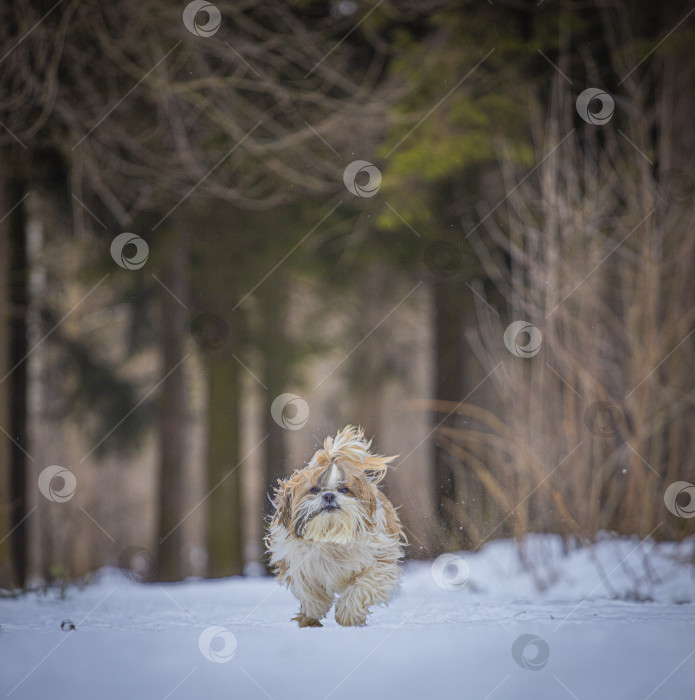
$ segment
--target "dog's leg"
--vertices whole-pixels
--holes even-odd
[[[320,621],[329,611],[333,603],[334,597],[330,595],[321,586],[294,586],[293,592],[300,602],[300,612],[292,619],[298,622],[299,627],[321,627],[322,625]]]
[[[369,567],[356,576],[354,580],[345,590],[336,602],[335,619],[341,626],[353,626],[365,624],[370,606],[379,603],[387,603],[391,594],[398,587],[399,573],[397,565],[393,563]]]

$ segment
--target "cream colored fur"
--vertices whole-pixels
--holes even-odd
[[[402,543],[405,539],[395,510],[376,485],[383,477],[391,457],[383,457],[369,453],[370,442],[366,441],[361,429],[348,426],[334,438],[328,438],[306,467],[279,484],[275,494],[275,511],[266,540],[272,565],[279,580],[287,585],[300,602],[300,612],[295,618],[301,626],[319,626],[335,601],[335,616],[338,623],[347,626],[364,624],[373,605],[386,604],[399,583],[399,561],[403,555]],[[326,508],[326,500],[334,497],[335,509]]]

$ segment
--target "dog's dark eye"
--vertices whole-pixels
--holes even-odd
[[[320,492],[320,488],[317,486],[315,486],[310,489],[310,491],[311,493],[316,494]]]
[[[341,493],[348,493],[349,491],[350,490],[346,487],[342,487],[337,490]]]

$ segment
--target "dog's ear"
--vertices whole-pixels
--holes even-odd
[[[360,465],[361,469],[372,483],[377,484],[381,482],[385,476],[391,461],[397,458],[397,455],[391,456],[370,455],[365,458]]]
[[[377,505],[377,500],[376,488],[367,476],[365,474],[360,478],[355,479],[352,487],[358,500],[364,505],[367,512],[368,517],[372,524],[375,524],[375,520]]]
[[[291,519],[291,509],[292,505],[291,496],[291,488],[288,483],[284,481],[280,481],[275,492],[274,502],[276,510],[275,517],[280,524],[289,530]]]

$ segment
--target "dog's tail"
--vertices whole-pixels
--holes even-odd
[[[317,460],[319,464],[323,463],[328,464],[337,458],[341,457],[348,460],[363,470],[373,483],[378,483],[384,478],[390,464],[398,455],[386,456],[374,454],[370,451],[372,441],[365,438],[364,431],[360,426],[347,425],[333,437],[325,438],[323,450],[318,453]]]

